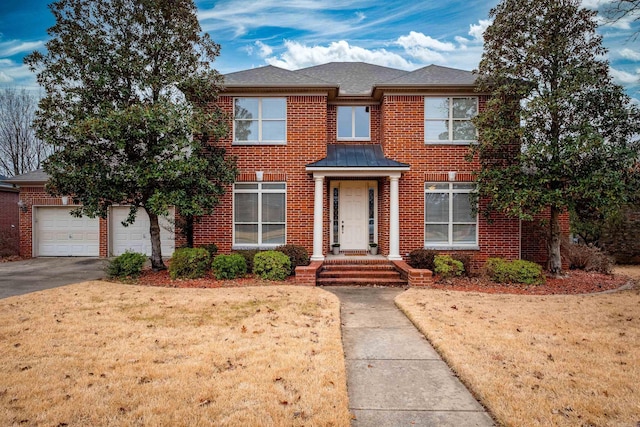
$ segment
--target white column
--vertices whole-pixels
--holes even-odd
[[[388,260],[401,260],[402,258],[399,252],[399,175],[397,176],[390,176],[390,211],[389,216],[390,220],[389,227],[389,251]]]
[[[323,248],[323,198],[324,176],[318,176],[314,175],[315,186],[314,209],[313,248],[313,253],[311,257],[311,261],[324,261]]]

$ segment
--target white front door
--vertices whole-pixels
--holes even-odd
[[[339,227],[341,250],[367,250],[368,246],[368,187],[367,182],[355,181],[344,181],[340,183],[339,211],[340,215],[339,222]]]

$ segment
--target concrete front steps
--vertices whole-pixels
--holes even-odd
[[[376,260],[356,259],[352,260],[348,259],[325,260],[318,274],[316,285],[321,286],[407,286],[407,281],[403,279],[392,263],[384,259]]]

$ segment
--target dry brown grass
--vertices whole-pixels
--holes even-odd
[[[498,295],[436,290],[411,289],[397,297],[396,302],[408,315],[461,378],[501,424],[512,426],[640,426],[640,291],[634,290],[599,295],[530,296]]]
[[[113,425],[208,426],[349,425],[345,370],[340,334],[339,303],[336,297],[320,289],[279,286],[275,287],[223,289],[179,289],[151,288],[101,282],[88,282],[27,295],[0,300],[0,425],[86,426]]]

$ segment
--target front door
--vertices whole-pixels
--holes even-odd
[[[344,181],[340,183],[339,211],[340,215],[339,222],[339,227],[341,250],[366,250],[368,247],[369,236],[368,235],[368,187],[367,182],[355,181]]]

